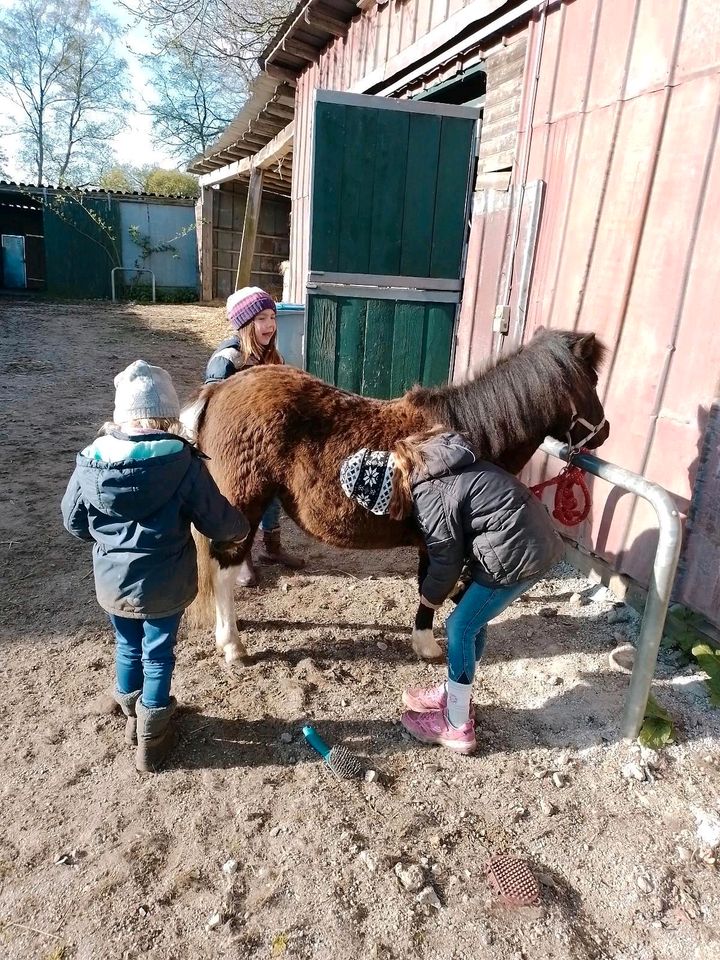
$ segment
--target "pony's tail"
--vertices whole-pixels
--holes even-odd
[[[191,629],[201,630],[212,626],[215,614],[214,605],[214,591],[212,573],[212,561],[209,550],[209,540],[197,531],[193,525],[192,532],[196,547],[198,574],[198,593],[196,598],[188,609],[187,614],[188,623]]]

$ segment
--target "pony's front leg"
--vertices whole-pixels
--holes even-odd
[[[442,650],[433,635],[434,610],[420,603],[417,610],[412,635],[412,646],[414,650],[421,658],[432,660],[442,657]],[[422,585],[428,572],[429,562],[427,551],[421,548],[419,552],[418,565],[418,584],[419,592],[422,593]]]
[[[213,583],[216,612],[216,628],[215,632],[217,649],[224,653],[225,660],[229,664],[244,659],[247,655],[247,650],[240,638],[236,620],[234,597],[234,586],[241,566],[237,565],[222,567],[215,561],[213,567]]]
[[[412,635],[412,646],[415,652],[423,659],[434,660],[442,657],[442,649],[434,638],[433,625],[435,611],[420,602],[417,610]]]

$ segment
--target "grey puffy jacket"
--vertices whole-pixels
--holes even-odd
[[[411,477],[414,516],[425,539],[429,555],[429,569],[422,586],[422,595],[433,604],[442,604],[456,583],[465,564],[469,562],[472,579],[485,586],[509,585],[539,577],[561,557],[563,544],[545,508],[519,480],[496,465],[477,459],[468,442],[458,435],[446,433],[429,440],[422,448],[425,465]]]
[[[203,535],[216,540],[244,539],[250,531],[246,518],[220,492],[198,453],[188,444],[172,434],[156,434],[113,438],[120,441],[124,459],[103,460],[102,451],[112,447],[111,437],[101,438],[77,456],[76,466],[62,501],[64,527],[79,540],[94,541],[93,555],[96,593],[99,605],[109,613],[128,618],[160,618],[179,613],[189,605],[197,594],[197,569],[195,545],[191,533],[191,522]]]

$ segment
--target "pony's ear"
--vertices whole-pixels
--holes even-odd
[[[579,359],[596,369],[601,365],[605,354],[605,348],[597,339],[594,333],[584,335],[580,335],[572,347],[572,353]]]

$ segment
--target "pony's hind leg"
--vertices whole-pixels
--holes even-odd
[[[234,587],[238,575],[239,565],[220,567],[219,563],[214,563],[213,577],[216,617],[216,647],[223,653],[227,663],[232,663],[247,657],[247,650],[240,638],[236,620],[234,596]]]

